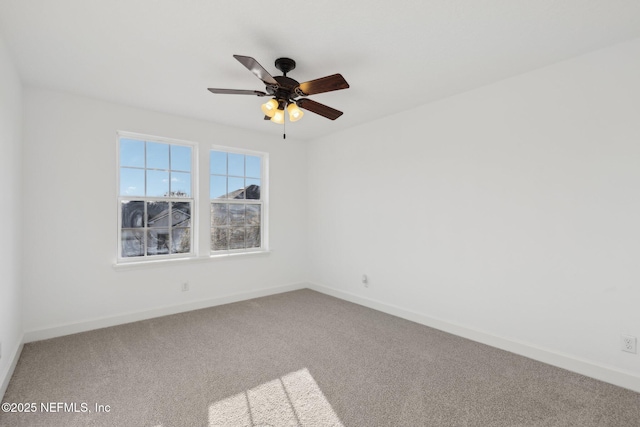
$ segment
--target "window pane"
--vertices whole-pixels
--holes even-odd
[[[244,155],[232,153],[228,153],[228,165],[229,169],[228,174],[229,175],[244,177]]]
[[[169,229],[150,229],[147,233],[147,255],[154,255],[169,254]]]
[[[145,180],[145,176],[144,169],[133,169],[124,167],[120,169],[120,195],[125,196],[144,196]]]
[[[230,225],[235,226],[245,226],[245,205],[241,204],[240,205],[236,204],[229,204],[229,221]]]
[[[245,248],[245,227],[235,227],[230,229],[229,245],[229,249],[241,249]]]
[[[256,156],[245,156],[246,173],[244,174],[248,177],[255,178],[261,178],[261,158]]]
[[[174,227],[189,227],[191,224],[191,202],[171,202],[172,210],[172,216],[171,225]]]
[[[144,232],[141,230],[122,230],[121,235],[121,244],[122,250],[121,257],[135,257],[144,255]]]
[[[239,178],[229,177],[228,180],[228,195],[227,195],[229,199],[244,199],[244,178]]]
[[[229,228],[213,228],[211,236],[211,247],[213,251],[220,250],[227,250],[229,247],[228,241],[229,239]]]
[[[260,227],[246,227],[246,248],[255,248],[261,246],[260,239]]]
[[[146,145],[146,167],[148,168],[168,170],[169,168],[169,145],[161,143],[147,142]]]
[[[191,197],[191,173],[175,172],[171,172],[171,191],[170,193],[171,197]]]
[[[228,204],[211,203],[211,216],[212,226],[221,226],[228,225],[229,223]]]
[[[121,228],[140,228],[144,226],[144,201],[121,201]]]
[[[144,142],[131,139],[120,139],[120,166],[126,166],[143,168],[145,167]]]
[[[260,179],[247,178],[245,185],[246,185],[245,198],[247,199],[260,200]]]
[[[172,230],[172,242],[171,253],[186,253],[190,252],[191,245],[190,232],[190,228],[176,228]]]
[[[222,198],[226,198],[227,190],[227,180],[226,176],[210,176],[210,198],[213,199]]]
[[[214,151],[210,151],[210,174],[225,175],[227,174],[227,154],[224,152]]]
[[[147,183],[146,196],[151,197],[167,197],[169,194],[169,172],[161,171],[147,170]]]
[[[254,205],[248,204],[250,205],[246,205],[246,225],[260,226],[261,206],[259,205]]]
[[[169,227],[169,202],[157,202],[153,201],[147,203],[147,221],[148,227]]]
[[[176,145],[170,145],[171,165],[171,170],[191,172],[191,147],[182,146]]]

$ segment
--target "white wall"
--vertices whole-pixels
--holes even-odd
[[[169,312],[229,301],[228,296],[246,297],[299,286],[306,278],[306,146],[294,140],[269,139],[265,136],[200,121],[161,114],[46,90],[27,88],[25,92],[24,171],[24,234],[25,340],[32,340]],[[193,141],[206,148],[215,144],[268,152],[270,157],[270,238],[272,254],[159,267],[114,270],[116,243],[116,134],[119,130]],[[199,210],[201,226],[207,227],[209,205],[202,203]],[[206,168],[209,154],[205,148],[200,159],[200,166]],[[180,284],[186,281],[190,284],[190,292],[181,292]],[[208,181],[200,189],[208,195]]]
[[[22,195],[21,180],[21,139],[22,117],[22,92],[20,79],[2,39],[0,37],[0,181],[2,185],[3,202],[0,211],[0,223],[3,229],[0,247],[0,341],[1,347],[0,370],[0,398],[4,393],[14,356],[20,347],[22,339],[22,291],[20,274],[21,222]]]
[[[640,356],[620,351],[620,333],[640,335],[640,38],[630,42],[602,50],[314,141],[309,148],[309,249],[312,282],[336,294],[432,319],[434,324],[456,325],[523,345],[518,348],[531,354],[535,348],[570,358],[577,365],[584,362],[630,375],[632,387],[640,387]],[[369,289],[359,282],[363,273],[370,275]]]

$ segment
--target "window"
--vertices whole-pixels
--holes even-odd
[[[120,134],[118,147],[119,153],[118,240],[118,259],[122,261],[169,258],[193,254],[194,195],[193,184],[194,147],[173,141],[141,139]]]
[[[267,179],[268,175],[268,154],[264,153],[219,146],[200,146],[195,143],[123,132],[119,132],[117,146],[118,158],[117,235],[117,263],[135,265],[142,262],[177,259],[216,258],[234,254],[266,252],[268,235]],[[210,215],[197,216],[197,212],[206,213],[209,209]]]
[[[210,239],[212,253],[255,251],[264,247],[264,219],[265,213],[264,202],[265,196],[264,185],[265,155],[258,153],[236,152],[220,149],[210,150],[210,195],[211,229]]]

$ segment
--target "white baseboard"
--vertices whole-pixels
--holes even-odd
[[[3,402],[4,396],[19,359],[23,349],[24,345],[24,339],[20,341],[20,342],[11,356],[11,362],[8,366],[7,371],[2,374],[0,384],[0,402]]]
[[[640,393],[640,377],[632,373],[552,350],[540,347],[527,343],[505,338],[464,326],[425,315],[421,313],[335,289],[328,286],[309,282],[308,287],[316,291],[364,306],[434,328],[443,331],[504,350],[583,375],[612,384],[635,391]]]
[[[176,305],[160,307],[143,311],[126,313],[74,323],[63,324],[43,329],[32,330],[25,332],[24,337],[25,343],[47,339],[118,325],[174,314],[231,303],[305,288],[307,288],[306,282],[287,285],[229,295],[210,299],[194,301]]]

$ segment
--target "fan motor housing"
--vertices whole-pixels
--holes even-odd
[[[278,100],[288,103],[294,100],[298,95],[295,90],[300,84],[295,80],[285,76],[274,76],[274,78],[278,83],[279,86],[267,86],[267,92]]]
[[[299,86],[299,83],[295,80],[291,78],[284,76],[274,76],[274,79],[277,81],[281,88],[285,89],[289,91],[293,90],[295,87]]]

